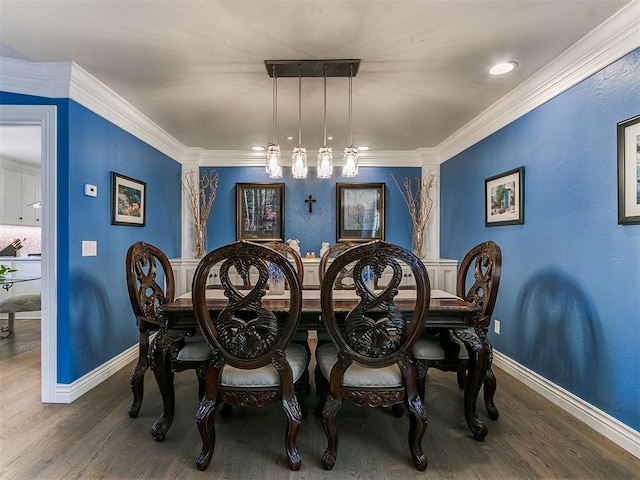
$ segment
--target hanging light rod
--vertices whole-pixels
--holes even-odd
[[[348,77],[350,76],[355,77],[360,63],[360,59],[333,59],[329,60],[265,60],[265,64],[270,77],[273,77],[274,69],[278,78],[289,77],[324,77],[326,72],[326,77]]]

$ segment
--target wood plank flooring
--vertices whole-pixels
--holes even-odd
[[[174,423],[164,442],[154,442],[149,429],[161,411],[161,400],[150,371],[145,380],[145,397],[139,417],[131,420],[126,413],[131,401],[129,378],[133,364],[112,377],[70,405],[40,404],[40,361],[39,320],[17,320],[15,336],[0,341],[0,479],[195,479],[212,478],[235,479],[431,479],[640,479],[640,461],[502,371],[497,369],[498,387],[496,402],[500,410],[500,420],[490,421],[482,407],[480,414],[490,429],[484,442],[474,442],[465,424],[462,411],[463,392],[456,387],[455,375],[429,370],[426,405],[429,423],[423,443],[430,465],[424,473],[414,470],[407,446],[408,418],[395,419],[389,411],[345,406],[338,418],[340,441],[336,465],[330,473],[321,469],[320,459],[325,447],[325,438],[320,420],[311,415],[304,421],[298,437],[298,445],[303,461],[300,472],[291,472],[286,463],[283,445],[285,418],[278,405],[261,409],[236,409],[228,420],[217,417],[217,444],[212,463],[205,473],[197,471],[194,460],[201,446],[194,418],[198,403],[196,375],[190,371],[176,374],[177,409]]]

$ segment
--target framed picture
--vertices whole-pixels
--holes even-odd
[[[146,223],[146,183],[111,171],[111,224],[115,225],[138,226],[143,227]]]
[[[485,226],[495,226],[524,224],[524,167],[520,167],[485,179]]]
[[[337,195],[337,242],[384,240],[384,199],[385,183],[336,183]]]
[[[618,170],[618,224],[640,224],[640,115],[617,123]]]
[[[284,183],[259,184],[255,183],[236,183],[236,240],[265,241],[284,241]]]

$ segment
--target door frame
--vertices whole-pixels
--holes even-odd
[[[41,293],[42,300],[41,319],[41,401],[47,403],[64,403],[63,397],[56,394],[57,376],[57,216],[57,197],[56,193],[57,177],[57,107],[53,105],[0,105],[0,125],[39,125],[41,129],[41,197],[42,205],[41,250],[42,254],[41,265],[42,270]]]

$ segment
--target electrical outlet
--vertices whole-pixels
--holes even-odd
[[[499,335],[500,333],[500,321],[496,319],[495,321],[494,319],[494,332]]]
[[[82,256],[97,256],[97,241],[82,241]]]

